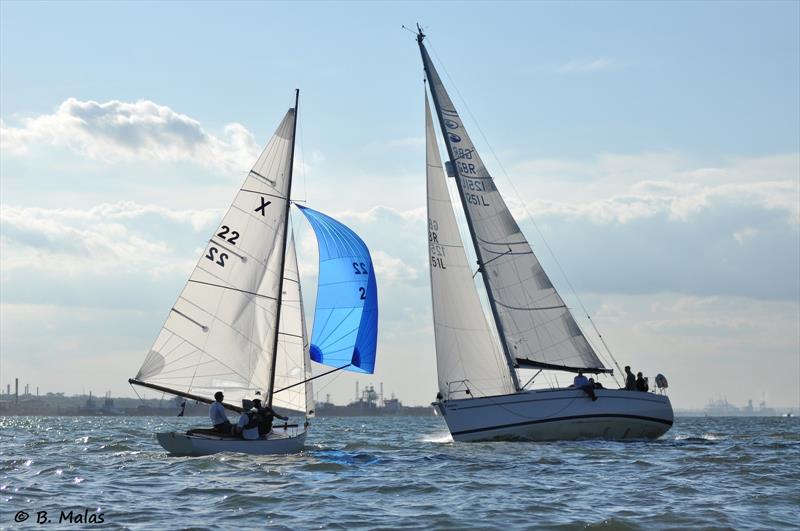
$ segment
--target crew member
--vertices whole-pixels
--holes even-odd
[[[625,388],[627,390],[636,390],[636,379],[634,375],[631,370],[630,366],[625,366],[626,381]]]
[[[638,372],[636,382],[636,389],[642,392],[646,392],[650,389],[647,381],[643,376],[642,372]]]
[[[258,413],[257,409],[254,407],[249,410],[243,410],[239,418],[236,428],[236,432],[240,435],[242,439],[249,440],[255,440],[259,438],[259,426]]]
[[[226,434],[230,434],[233,427],[228,418],[223,405],[224,394],[220,390],[214,394],[215,401],[210,407],[209,414],[214,430]]]
[[[254,406],[258,413],[258,431],[260,437],[264,437],[271,431],[273,422],[276,417],[285,421],[289,418],[280,415],[269,406],[262,407],[260,399],[254,399],[253,402]]]
[[[575,388],[583,390],[586,394],[590,396],[593,401],[597,400],[594,390],[594,386],[583,374],[580,370],[578,374],[574,379],[573,384]]]

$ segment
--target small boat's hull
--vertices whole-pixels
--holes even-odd
[[[274,429],[266,439],[248,440],[205,434],[166,432],[157,433],[156,438],[163,448],[173,455],[184,456],[202,456],[222,452],[231,452],[260,455],[297,453],[303,449],[306,436],[306,430],[293,434],[286,430]]]
[[[434,404],[443,416],[455,441],[520,440],[543,441],[589,439],[655,439],[667,432],[675,421],[668,396],[634,391],[600,389],[596,392],[598,399],[593,402],[583,391],[571,389],[529,391],[508,395],[442,401]]]

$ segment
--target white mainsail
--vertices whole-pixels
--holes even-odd
[[[272,405],[303,413],[309,416],[313,416],[313,397],[312,382],[300,383],[311,378],[311,367],[304,310],[294,237],[291,233],[285,259],[283,293],[280,318],[278,349],[275,370],[274,390],[287,389],[274,395]]]
[[[505,203],[470,139],[438,75],[424,46],[419,40],[428,79],[449,153],[454,165],[462,201],[472,234],[501,339],[505,344],[507,355],[514,361],[544,368],[560,369],[603,369],[603,365],[590,345],[533,253],[532,249]]]
[[[426,118],[427,202],[430,275],[439,389],[445,398],[465,398],[467,389],[474,396],[487,396],[513,393],[515,389],[506,360],[490,330],[483,312],[460,235],[443,171],[427,97],[425,102]]]
[[[224,391],[228,403],[235,404],[244,398],[252,398],[256,392],[269,393],[275,336],[278,293],[283,266],[283,251],[286,211],[288,204],[295,110],[290,109],[250,172],[228,211],[206,245],[194,271],[168,316],[160,333],[136,376],[136,380],[181,392],[210,398],[218,390]]]

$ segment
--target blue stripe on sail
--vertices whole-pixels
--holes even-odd
[[[308,220],[316,234],[319,251],[319,276],[310,354],[312,360],[324,364],[337,367],[351,364],[348,370],[370,374],[374,372],[376,350],[378,313],[376,280],[369,250],[359,236],[346,226],[326,215],[306,207],[297,205]]]

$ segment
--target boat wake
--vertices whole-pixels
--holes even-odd
[[[727,438],[724,436],[707,433],[701,436],[683,435],[679,435],[675,436],[674,440],[682,442],[712,442],[721,441]]]
[[[444,433],[446,434],[431,435],[424,437],[420,440],[421,442],[439,444],[446,444],[454,442],[452,436],[448,433]]]

